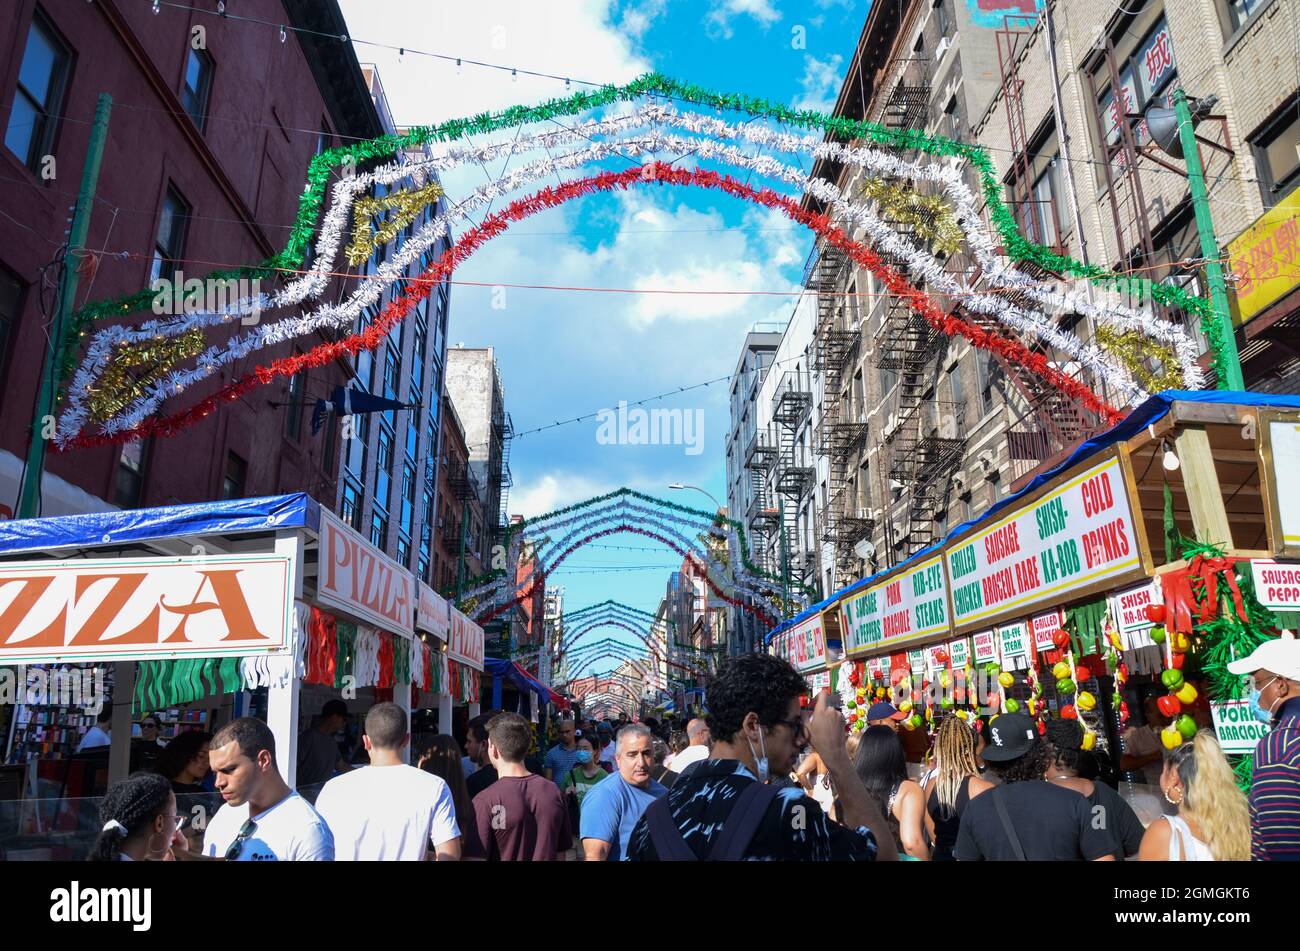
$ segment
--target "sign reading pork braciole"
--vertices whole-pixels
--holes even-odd
[[[1063,482],[1033,503],[1013,511],[948,549],[946,555],[953,596],[954,624],[959,628],[982,626],[1002,618],[1024,617],[1037,607],[1056,605],[1087,593],[1087,589],[1137,576],[1143,567],[1120,459],[1112,457]]]
[[[946,580],[941,556],[934,556],[843,601],[841,626],[845,654],[849,656],[867,651],[890,649],[928,637],[949,632]]]

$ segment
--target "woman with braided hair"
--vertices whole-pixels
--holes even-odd
[[[941,720],[936,732],[933,750],[934,768],[924,787],[926,807],[925,824],[934,845],[932,861],[951,861],[960,826],[961,817],[971,799],[993,787],[993,783],[979,777],[975,732],[960,718],[950,715]]]
[[[99,809],[103,826],[88,856],[87,861],[119,861],[174,860],[173,847],[186,848],[186,841],[181,833],[175,798],[168,780],[156,773],[143,772],[134,774],[115,784],[108,790]]]

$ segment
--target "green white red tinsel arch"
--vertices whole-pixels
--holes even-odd
[[[625,85],[411,131],[326,152],[313,160],[292,233],[281,252],[264,262],[206,278],[276,280],[302,270],[308,246],[315,249],[310,268],[273,291],[242,298],[220,308],[130,322],[156,302],[154,289],[85,306],[76,315],[78,347],[70,349],[56,442],[60,450],[176,433],[257,386],[373,347],[466,258],[519,220],[585,195],[629,188],[688,187],[709,189],[777,210],[836,247],[937,328],[1024,366],[1101,418],[1116,419],[1120,407],[1141,398],[1155,379],[1195,388],[1204,381],[1195,342],[1181,324],[1073,289],[1048,285],[1016,268],[1017,261],[1110,288],[1124,279],[1032,245],[1018,231],[987,154],[975,146],[913,131],[902,132],[737,95],[722,95],[652,74]],[[391,286],[390,302],[365,329],[291,358],[273,360],[198,400],[189,395],[226,367],[321,330],[352,329]],[[435,213],[348,300],[332,305],[321,298],[331,274],[365,261],[431,204]],[[438,172],[510,156],[533,158],[451,204],[442,203]],[[406,269],[475,212],[539,183],[557,180],[471,226],[413,282]],[[1206,302],[1174,287],[1155,285],[1155,301],[1200,316],[1215,353],[1219,344]],[[850,194],[801,170],[811,160],[824,159],[861,170],[861,185]],[[1085,342],[1057,326],[1061,313],[1090,314],[1108,347]],[[916,285],[962,298],[967,311],[997,321],[1001,332],[948,313]],[[943,259],[958,249],[969,253],[982,271],[978,288],[944,269]],[[1094,385],[1105,383],[1117,406],[1043,354],[1050,346]],[[694,108],[745,114],[750,119],[741,125]],[[804,195],[816,198],[827,214],[808,213],[799,204]],[[712,163],[745,173],[746,183],[704,166]],[[983,194],[971,194],[962,176],[973,169]],[[370,170],[330,182],[337,171],[360,166]],[[608,163],[632,158],[634,167],[609,172]],[[238,319],[254,310],[260,318],[251,328]],[[673,165],[689,155],[691,169]]]

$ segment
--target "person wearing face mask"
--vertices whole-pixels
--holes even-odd
[[[708,722],[713,740],[709,758],[693,765],[674,785],[668,796],[650,805],[633,830],[626,851],[628,861],[769,860],[807,861],[894,860],[898,855],[886,823],[846,753],[843,717],[823,691],[807,728],[800,714],[800,696],[808,690],[804,679],[787,661],[768,654],[749,654],[727,659],[707,686]],[[798,754],[808,740],[821,758],[839,795],[843,824],[831,821],[819,804],[795,784],[778,787],[770,780],[790,774]]]
[[[1251,830],[1251,856],[1253,860],[1300,860],[1300,641],[1285,630],[1283,636],[1263,643],[1248,656],[1227,665],[1230,673],[1251,676],[1250,708],[1257,719],[1271,725],[1271,731],[1257,743],[1249,799]]]
[[[601,766],[598,759],[598,752],[594,736],[584,735],[577,741],[575,765],[563,778],[561,787],[566,796],[572,796],[580,806],[589,791],[600,782],[610,776]]]

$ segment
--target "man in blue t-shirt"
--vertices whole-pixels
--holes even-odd
[[[546,778],[551,779],[558,786],[562,786],[565,779],[577,763],[576,722],[570,718],[559,721],[559,730],[560,742],[548,750],[543,761],[543,767]]]
[[[667,788],[652,779],[653,760],[651,731],[642,724],[633,724],[622,729],[617,736],[615,758],[616,773],[590,789],[581,804],[580,829],[585,861],[619,861],[626,853],[628,840],[641,815],[654,800],[668,793]]]

